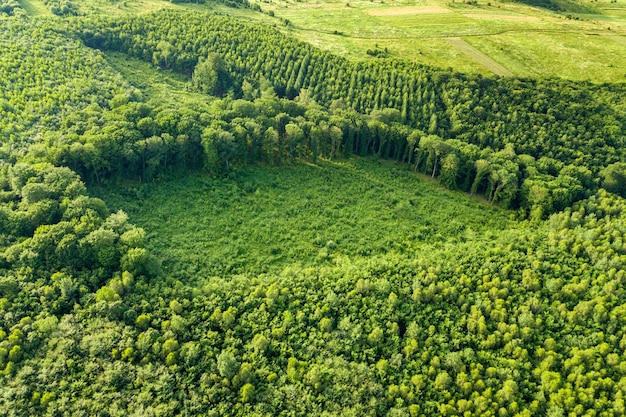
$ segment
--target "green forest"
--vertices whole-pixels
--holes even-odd
[[[275,18],[275,25],[238,17],[235,7],[261,14],[264,4],[225,0],[216,10],[201,4],[177,5],[146,13],[88,13],[80,0],[35,2],[0,0],[0,407],[7,416],[500,416],[621,416],[626,409],[626,84],[578,82],[557,78],[486,77],[379,56],[357,61],[318,48],[279,30],[290,22]],[[33,16],[33,8],[50,12]]]

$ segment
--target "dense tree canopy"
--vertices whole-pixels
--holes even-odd
[[[540,80],[499,78],[493,79],[442,71],[396,60],[378,60],[354,63],[285,36],[270,27],[242,22],[228,17],[211,14],[205,15],[170,11],[157,14],[111,20],[84,20],[78,34],[88,45],[105,50],[118,50],[143,59],[149,59],[161,41],[172,45],[172,68],[190,74],[199,60],[210,54],[219,54],[233,79],[232,90],[237,97],[245,80],[254,84],[267,79],[280,97],[294,98],[305,88],[311,98],[327,108],[336,100],[341,100],[346,106],[364,114],[395,108],[399,113],[384,122],[401,122],[429,133],[499,150],[511,143],[519,154],[528,154],[538,159],[543,156],[554,158],[568,164],[583,164],[597,172],[601,167],[623,158],[624,112],[623,85],[597,86],[552,79]]]
[[[496,416],[623,415],[626,390],[624,265],[626,261],[624,179],[626,175],[624,87],[578,84],[564,81],[488,78],[453,73],[385,59],[354,63],[293,40],[271,28],[217,15],[168,11],[136,17],[28,19],[3,0],[0,10],[0,103],[0,396],[6,415],[386,415],[390,416],[471,415]],[[217,210],[228,198],[257,211],[253,197],[266,192],[273,199],[279,186],[274,180],[262,190],[240,179],[249,164],[288,168],[305,162],[330,178],[324,162],[359,157],[398,162],[402,168],[373,180],[379,185],[361,198],[376,198],[375,214],[383,223],[404,216],[416,222],[399,243],[388,238],[373,251],[351,236],[352,246],[340,253],[337,240],[314,237],[317,253],[314,261],[273,242],[283,242],[260,224],[269,254],[287,253],[281,268],[268,269],[260,261],[246,268],[201,269],[198,259],[166,274],[152,251],[152,232],[132,225],[124,211],[111,212],[103,200],[89,196],[86,187],[129,185],[126,197],[143,201],[145,189],[163,178],[195,172],[218,200],[205,204]],[[414,177],[413,170],[446,187],[485,197],[485,203],[516,211],[485,210],[484,229],[472,230],[464,213],[449,213],[439,226],[420,214],[432,197],[420,188],[399,200],[384,183]],[[185,73],[189,90],[205,93],[206,102],[161,102],[132,86],[108,64],[101,51],[120,51],[153,64],[156,71]],[[316,201],[295,181],[286,188],[297,202],[282,213],[273,207],[270,215],[286,224],[300,211],[315,210],[327,223],[312,217],[313,227],[332,229],[333,216],[351,214],[355,207],[332,199],[342,188],[326,186],[328,206],[307,207]],[[196,229],[193,238],[213,240],[226,247],[244,234],[236,215],[220,234]],[[218,251],[204,255],[212,265],[225,265]],[[195,198],[183,192],[168,198]]]

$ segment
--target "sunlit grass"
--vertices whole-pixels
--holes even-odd
[[[395,252],[411,257],[419,256],[447,242],[463,242],[467,236],[486,235],[510,226],[509,213],[479,202],[464,194],[443,189],[436,183],[422,179],[403,166],[362,159],[351,159],[341,162],[324,162],[319,165],[303,164],[279,168],[259,166],[236,170],[229,178],[213,178],[199,174],[149,185],[131,185],[97,190],[112,208],[125,210],[133,222],[149,231],[151,248],[163,262],[166,273],[180,278],[192,276],[203,277],[215,275],[276,272],[290,265],[319,266],[331,263],[342,257],[356,258]]]
[[[144,61],[132,58],[125,54],[114,52],[107,52],[105,56],[110,65],[117,71],[132,85],[138,88],[145,94],[145,98],[150,98],[155,100],[159,104],[169,104],[174,105],[183,101],[200,106],[205,105],[211,98],[207,95],[194,92],[190,87],[190,77],[167,70],[162,70]]]
[[[26,12],[30,16],[51,16],[52,14],[42,1],[38,0],[18,0],[20,5]]]
[[[489,74],[488,70],[444,40],[449,37],[460,37],[518,76],[543,76],[600,82],[624,82],[624,72],[620,63],[626,55],[626,45],[621,41],[626,34],[626,0],[595,2],[583,2],[579,5],[572,5],[571,10],[559,13],[512,2],[480,2],[473,4],[458,1],[434,0],[423,0],[415,2],[395,1],[367,1],[345,2],[334,0],[322,0],[303,2],[275,0],[257,3],[265,10],[272,10],[277,17],[288,20],[292,25],[286,30],[317,46],[351,58],[360,60],[373,59],[367,55],[367,49],[387,48],[389,56],[413,60],[420,63],[462,71]]]

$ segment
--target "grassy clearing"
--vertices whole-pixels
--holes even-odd
[[[210,99],[209,96],[190,91],[190,77],[167,70],[161,70],[144,61],[132,58],[125,54],[114,52],[106,52],[105,57],[114,70],[120,73],[130,84],[139,89],[150,98],[157,102],[167,105],[174,105],[181,102],[193,103],[197,106],[205,106]]]
[[[626,55],[626,44],[622,44],[609,40],[605,37],[593,34],[559,33],[529,33],[523,40],[516,34],[503,34],[497,38],[491,37],[472,37],[465,39],[471,44],[490,56],[499,55],[502,63],[517,75],[535,77],[545,75],[557,76],[561,74],[569,74],[568,78],[582,81],[590,79],[597,82],[626,82],[626,73],[623,66],[623,62]],[[553,66],[555,62],[561,62],[561,69],[556,74]]]
[[[17,0],[20,5],[26,12],[30,16],[51,16],[52,14],[48,8],[41,1],[37,0]]]
[[[95,190],[113,208],[126,210],[132,221],[150,231],[151,248],[163,262],[165,273],[177,278],[194,277],[204,278],[215,275],[272,273],[293,265],[312,267],[333,263],[344,257],[356,258],[394,252],[413,257],[445,245],[488,236],[510,226],[509,214],[459,193],[450,192],[396,165],[361,159],[352,159],[342,162],[324,162],[317,166],[305,164],[279,168],[253,167],[239,170],[228,179],[215,179],[197,174],[152,185],[116,187]]]

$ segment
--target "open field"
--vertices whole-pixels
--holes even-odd
[[[479,63],[487,69],[497,75],[504,76],[512,76],[513,74],[507,69],[484,54],[460,38],[455,37],[451,37],[447,39],[451,44],[475,61]]]
[[[415,2],[397,2],[359,1],[346,3],[335,0],[318,0],[305,2],[283,1],[259,2],[262,8],[291,23],[290,31],[303,40],[354,59],[370,59],[366,53],[368,49],[387,48],[390,57],[411,59],[424,64],[451,68],[464,72],[521,76],[550,76],[598,82],[625,82],[626,78],[622,63],[626,56],[626,45],[621,41],[626,33],[626,0],[596,2],[581,6],[572,6],[572,10],[581,10],[586,13],[555,12],[510,2],[482,2],[470,4],[440,0],[426,0]],[[467,47],[459,49],[459,41],[447,42],[448,38],[461,38],[461,42],[472,46],[474,53],[467,54]],[[485,56],[499,66],[491,65],[485,66]],[[607,36],[614,41],[607,43]]]
[[[575,79],[579,80],[590,79],[597,82],[626,81],[626,72],[621,62],[626,58],[625,45],[613,40],[625,38],[612,36],[608,39],[608,35],[564,33],[556,36],[552,33],[538,33],[530,34],[526,38],[521,38],[516,34],[508,33],[495,37],[472,37],[467,39],[468,43],[490,56],[498,56],[501,63],[516,75],[531,77],[536,77],[548,74],[558,76],[555,65],[559,62],[561,73],[566,74],[579,74]]]
[[[626,36],[622,35],[614,35],[604,34],[605,37],[614,41],[622,45],[625,45],[626,47]]]
[[[33,16],[43,16],[52,15],[48,8],[44,5],[42,1],[38,0],[19,0],[18,2],[28,15]]]
[[[509,214],[458,192],[447,191],[435,183],[414,174],[404,167],[355,158],[345,161],[277,168],[253,167],[240,170],[230,179],[217,180],[201,176],[190,176],[153,185],[105,188],[97,191],[112,208],[125,210],[134,222],[150,231],[155,251],[163,262],[166,273],[176,277],[197,276],[205,277],[222,273],[272,273],[294,264],[317,266],[332,263],[342,257],[353,258],[395,252],[416,256],[424,249],[450,242],[460,242],[480,236],[488,229],[501,231],[514,223],[508,220]]]

